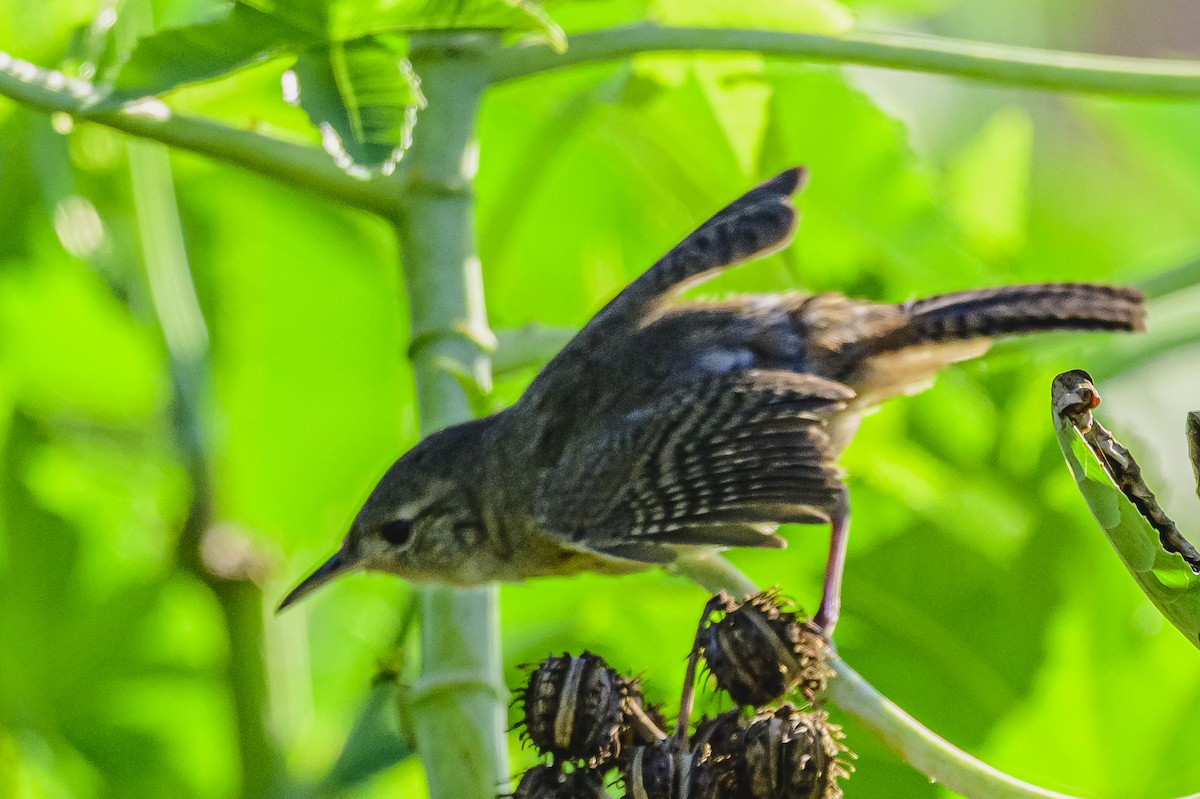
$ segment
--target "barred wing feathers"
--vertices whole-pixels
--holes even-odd
[[[660,563],[674,557],[669,545],[783,546],[782,540],[772,535],[775,523],[824,523],[845,492],[834,464],[825,423],[854,396],[843,384],[810,375],[773,371],[750,371],[736,374],[707,375],[667,389],[657,400],[617,420],[587,444],[566,451],[559,463],[544,475],[535,498],[535,514],[540,526],[581,547],[617,556]]]

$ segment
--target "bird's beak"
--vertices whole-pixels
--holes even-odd
[[[292,590],[283,600],[276,611],[279,612],[315,591],[339,575],[351,569],[353,565],[352,560],[346,553],[344,546],[329,559]]]

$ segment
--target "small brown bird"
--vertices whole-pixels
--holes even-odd
[[[425,438],[387,471],[358,514],[339,551],[284,599],[285,607],[341,573],[362,568],[390,572],[412,580],[470,584],[590,571],[625,573],[672,562],[682,551],[697,547],[784,547],[775,530],[779,523],[831,524],[831,542],[822,600],[814,621],[829,635],[837,619],[849,518],[847,494],[833,460],[851,438],[863,413],[892,396],[920,391],[944,365],[981,355],[995,337],[1061,329],[1134,331],[1143,329],[1143,296],[1130,288],[1078,283],[1045,283],[958,292],[900,304],[865,302],[835,294],[754,296],[713,303],[676,301],[678,293],[721,270],[787,245],[798,217],[789,197],[805,182],[805,170],[795,167],[756,187],[711,218],[622,291],[543,369],[515,405],[491,416],[444,429]]]

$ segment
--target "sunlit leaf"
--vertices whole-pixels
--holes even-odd
[[[1033,132],[1032,122],[1027,113],[1016,107],[1007,107],[994,114],[976,135],[956,156],[950,165],[948,177],[951,210],[976,250],[987,256],[999,258],[1010,256],[1024,244]]]
[[[287,96],[302,107],[320,130],[323,146],[343,168],[389,173],[410,144],[417,112],[424,104],[417,79],[407,61],[391,47],[374,39],[363,39],[313,48],[302,53],[285,82]]]
[[[1054,418],[1059,445],[1091,513],[1137,584],[1160,612],[1194,645],[1200,648],[1200,578],[1179,554],[1166,551],[1161,545],[1159,533],[1115,485],[1069,420]]]
[[[110,77],[112,90],[99,107],[114,106],[135,98],[160,94],[183,84],[213,79],[250,64],[263,60],[287,48],[305,45],[315,39],[314,35],[279,18],[242,4],[238,4],[222,14],[188,26],[164,29],[139,39],[128,59],[117,66]]]
[[[450,3],[443,0],[371,0],[365,3],[354,0],[332,0],[329,5],[331,38],[347,40],[374,33],[412,31],[449,30],[490,30],[536,34],[560,51],[565,49],[565,35],[537,0],[456,0]]]
[[[763,162],[777,169],[796,162],[808,165],[812,180],[797,202],[802,214],[801,228],[793,246],[782,254],[806,287],[862,293],[892,281],[903,296],[959,288],[991,279],[983,263],[970,252],[961,233],[940,201],[941,188],[934,174],[911,149],[905,127],[849,82],[839,70],[770,62],[766,74],[773,86],[771,115],[763,149]]]
[[[302,29],[324,36],[328,33],[329,15],[332,0],[238,0],[238,2],[250,7]]]
[[[374,685],[349,734],[345,745],[329,772],[320,783],[321,791],[335,795],[365,781],[381,771],[415,754],[410,732],[401,728],[397,706],[401,699],[401,689],[394,680],[380,680]]]
[[[545,5],[549,14],[565,30],[571,33],[580,32],[640,22],[646,19],[652,0],[589,0],[585,3],[578,0],[545,0]]]
[[[745,2],[731,3],[724,0],[651,0],[651,12],[657,22],[675,26],[737,27],[810,33],[832,34],[843,33],[853,26],[853,16],[838,0],[749,0]]]

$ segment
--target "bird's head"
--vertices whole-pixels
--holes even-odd
[[[462,567],[482,535],[475,500],[478,477],[479,421],[442,430],[427,437],[392,465],[378,483],[355,518],[338,551],[291,591],[280,604],[280,610],[302,599],[343,573],[359,570],[383,571],[416,581],[473,582]]]

